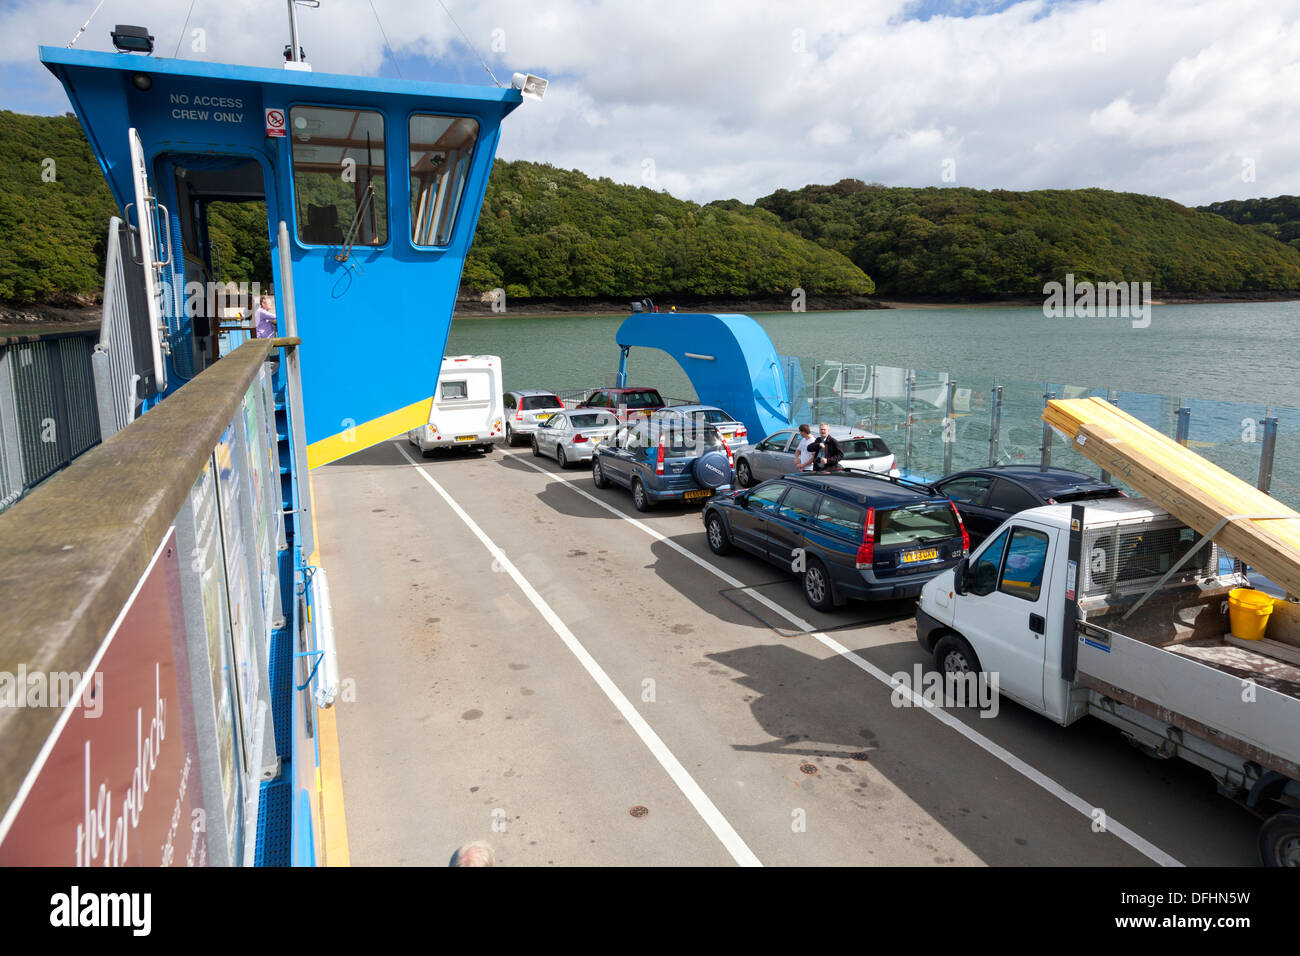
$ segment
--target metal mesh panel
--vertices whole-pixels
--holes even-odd
[[[20,344],[11,349],[11,365],[14,382],[19,434],[26,482],[29,487],[49,476],[64,463],[59,450],[55,387],[55,352],[47,340]]]
[[[76,457],[100,441],[100,436],[93,371],[91,363],[91,343],[89,339],[77,336],[57,340],[63,379],[66,420],[59,425],[67,430],[69,457]]]
[[[1140,590],[1150,586],[1178,562],[1201,538],[1193,529],[1179,525],[1130,524],[1085,529],[1083,548],[1084,571],[1082,592],[1086,597]],[[1217,572],[1219,565],[1219,548],[1211,543],[1202,547],[1179,571],[1173,580],[1190,581],[1211,576]]]
[[[0,346],[0,510],[7,508],[21,495],[24,485],[16,424],[15,398],[10,375],[10,350]]]

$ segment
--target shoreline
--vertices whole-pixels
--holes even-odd
[[[510,317],[581,317],[626,316],[631,314],[631,302],[606,298],[509,299],[505,312],[497,312],[480,296],[461,296],[454,305],[453,321]],[[841,296],[808,296],[804,312],[976,310],[1042,307],[1043,298],[1023,296],[981,301],[943,299],[849,295]],[[73,307],[38,304],[14,305],[0,302],[0,333],[7,337],[23,333],[36,334],[100,322],[101,306],[90,304]],[[672,307],[683,313],[793,314],[789,297],[680,297],[665,297],[657,302],[660,313],[669,313]],[[1222,305],[1300,301],[1300,290],[1272,290],[1253,292],[1220,292],[1197,294],[1165,294],[1151,299],[1152,306],[1187,305]]]
[[[624,316],[631,314],[631,303],[618,300],[561,298],[508,300],[505,312],[497,312],[480,297],[463,296],[457,300],[453,316],[456,320],[509,317]],[[980,310],[1014,308],[1042,308],[1044,297],[1022,296],[980,301],[921,298],[887,298],[872,296],[809,296],[805,303],[807,313],[892,310],[898,311],[947,310],[963,309]],[[763,314],[792,314],[788,297],[773,296],[757,298],[703,297],[665,297],[656,301],[660,313],[668,313],[673,306],[680,312]],[[1153,306],[1182,305],[1213,305],[1300,301],[1300,290],[1270,290],[1257,292],[1220,292],[1197,294],[1166,294],[1151,300]]]

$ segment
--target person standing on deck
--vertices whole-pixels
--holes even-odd
[[[803,472],[813,472],[814,456],[811,447],[813,440],[811,436],[811,430],[808,424],[799,424],[798,429],[801,438],[796,449],[796,470]]]
[[[276,318],[274,299],[272,295],[261,295],[259,306],[255,313],[255,338],[274,338],[276,334],[277,316]]]
[[[822,422],[819,426],[820,436],[810,444],[809,451],[814,455],[814,470],[819,472],[826,471],[837,471],[842,470],[841,465],[844,455],[842,448],[836,439],[830,435],[829,425]]]

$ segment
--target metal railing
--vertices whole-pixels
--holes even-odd
[[[12,505],[17,499],[100,441],[91,355],[97,335],[93,328],[0,339],[0,511]]]
[[[149,394],[148,386],[140,387],[144,379],[136,350],[137,327],[142,315],[147,326],[147,313],[143,306],[144,286],[142,273],[135,265],[130,252],[130,229],[116,217],[110,220],[107,245],[103,308],[99,339],[92,356],[101,436],[106,438],[125,427],[138,416],[142,402]]]
[[[130,228],[115,216],[110,221],[107,239],[103,311],[99,329],[83,327],[0,339],[0,512],[94,446],[121,430],[138,416],[144,400],[156,393],[143,273],[133,254]]]
[[[929,480],[964,469],[1000,464],[1049,464],[1094,474],[1097,469],[1040,419],[1045,403],[1052,398],[1099,397],[1109,401],[1230,472],[1296,508],[1300,504],[1300,410],[1209,398],[1175,397],[1060,384],[998,380],[988,376],[963,376],[960,382],[952,373],[783,355],[792,402],[790,424],[823,421],[854,426],[881,435],[894,450],[904,472]]]

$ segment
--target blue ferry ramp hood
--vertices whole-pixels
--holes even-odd
[[[287,224],[301,359],[309,466],[315,467],[388,439],[427,420],[465,258],[473,237],[497,146],[501,120],[522,102],[519,90],[407,81],[42,47],[40,59],[62,82],[120,208],[134,201],[127,129],[138,130],[155,193],[163,203],[176,197],[175,170],[209,156],[257,162],[262,171],[267,211],[267,239],[273,250],[280,220]],[[375,182],[373,209],[356,215],[363,228],[350,246],[344,241],[352,219],[351,197],[323,233],[313,215],[337,210],[319,198],[323,177],[335,175],[355,184],[358,208],[367,183]],[[280,335],[285,333],[279,256],[272,254],[272,279],[277,292]]]
[[[751,442],[758,442],[772,432],[789,426],[790,398],[779,357],[766,331],[752,318],[743,314],[636,313],[622,323],[615,336],[620,347],[644,347],[660,349],[673,357],[687,374],[701,403],[719,407],[746,424]]]

